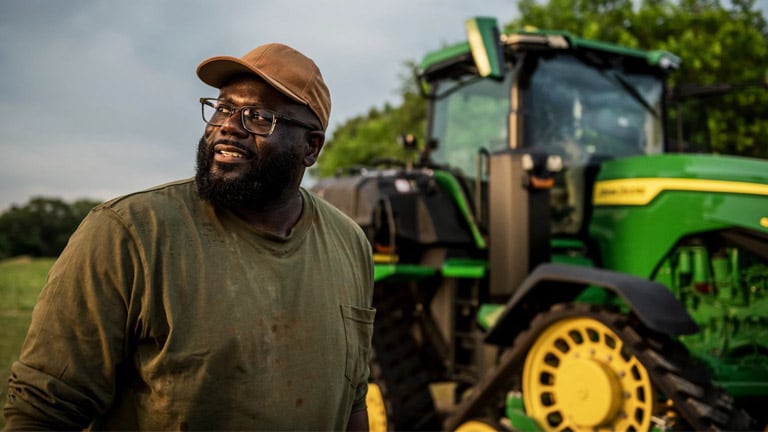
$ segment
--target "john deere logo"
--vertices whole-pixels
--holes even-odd
[[[602,197],[606,196],[629,195],[640,196],[646,193],[645,187],[635,186],[636,187],[625,186],[621,187],[608,187],[602,188],[597,191],[597,195]]]
[[[755,183],[717,180],[676,178],[628,178],[626,179],[615,179],[598,181],[595,186],[593,202],[596,205],[646,205],[662,192],[670,190],[713,193],[749,194],[754,195],[768,195],[768,185]],[[768,216],[761,218],[760,223],[764,227],[768,227]]]
[[[760,225],[763,227],[768,228],[768,217],[762,217],[760,220]]]

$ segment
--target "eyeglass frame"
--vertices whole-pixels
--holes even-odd
[[[274,131],[276,127],[278,119],[313,131],[319,129],[318,127],[276,112],[272,110],[257,106],[237,106],[221,100],[217,98],[208,98],[202,97],[198,99],[201,104],[201,114],[203,119],[206,124],[219,127],[225,123],[217,124],[211,123],[205,119],[205,106],[207,105],[215,109],[215,107],[207,102],[214,101],[224,105],[231,110],[227,119],[231,118],[235,113],[239,112],[242,127],[250,133],[259,136],[270,136]],[[271,126],[268,132],[256,132],[249,129],[245,123],[245,109],[255,109],[261,112],[265,112],[272,116]]]

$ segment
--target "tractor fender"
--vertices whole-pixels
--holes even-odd
[[[673,336],[696,333],[699,329],[685,308],[663,284],[623,273],[608,270],[565,264],[547,263],[540,265],[526,278],[507,303],[498,319],[485,338],[485,342],[496,345],[509,345],[513,342],[514,336],[525,330],[536,314],[547,310],[554,304],[573,301],[587,286],[598,286],[617,294],[632,310],[644,325],[655,331]]]

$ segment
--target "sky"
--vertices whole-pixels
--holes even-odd
[[[296,48],[317,62],[333,95],[328,137],[338,124],[388,103],[399,104],[399,90],[408,72],[406,61],[420,61],[425,53],[464,39],[464,20],[473,16],[491,16],[506,24],[518,13],[514,0],[398,0],[378,1],[330,0],[128,0],[0,0],[0,212],[28,203],[32,197],[51,197],[71,202],[82,197],[99,201],[193,175],[196,147],[204,127],[197,98],[218,96],[218,90],[201,83],[194,73],[201,60],[215,55],[241,56],[262,43],[281,42]]]
[[[218,91],[200,82],[194,72],[201,60],[218,55],[240,56],[262,43],[279,42],[294,46],[317,62],[331,91],[333,104],[329,125],[329,138],[336,126],[386,103],[399,104],[399,90],[408,72],[407,61],[420,61],[426,53],[465,39],[464,20],[473,16],[490,16],[505,24],[517,16],[516,0],[152,0],[0,0],[0,212],[40,196],[73,201],[82,197],[99,201],[193,175],[196,146],[203,129],[198,97],[217,97]],[[768,12],[768,0],[757,0],[756,7]]]

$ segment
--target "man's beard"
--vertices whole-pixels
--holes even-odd
[[[250,169],[241,176],[233,178],[226,178],[220,174],[229,171],[233,168],[226,164],[217,164],[214,160],[214,145],[208,145],[202,137],[199,142],[197,154],[196,183],[200,197],[214,206],[232,209],[261,209],[278,200],[285,190],[297,181],[301,175],[301,161],[298,155],[289,151],[281,151],[273,152],[268,160],[263,159],[262,154],[254,155],[248,152],[252,159],[250,163]]]

